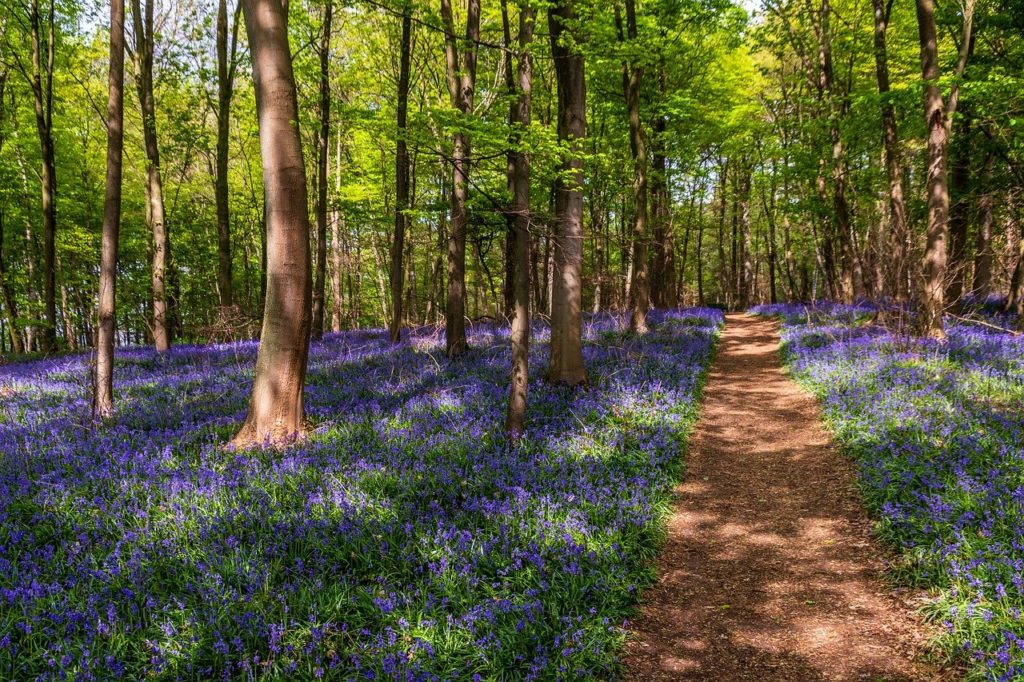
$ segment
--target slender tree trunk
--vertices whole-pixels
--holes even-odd
[[[304,432],[303,396],[311,327],[311,267],[307,189],[298,119],[296,91],[287,31],[287,13],[280,0],[242,0],[252,60],[266,201],[267,235],[267,296],[251,401],[247,418],[232,443],[239,447],[290,442]]]
[[[514,296],[515,310],[511,330],[512,365],[506,423],[506,432],[511,439],[520,438],[524,429],[529,369],[530,319],[530,176],[529,157],[519,144],[519,136],[529,128],[532,91],[532,60],[530,48],[533,39],[534,17],[531,4],[526,0],[520,6],[518,41],[519,50],[517,79],[518,97],[509,120],[514,132],[513,179],[514,253]]]
[[[749,163],[744,166],[744,173],[741,181],[739,202],[740,210],[740,226],[742,250],[742,265],[740,295],[740,307],[745,310],[750,306],[754,298],[755,274],[752,260],[753,254],[751,226],[750,199],[752,180],[752,167]]]
[[[468,223],[467,209],[470,163],[469,134],[461,129],[453,135],[452,168],[451,222],[448,249],[448,295],[446,311],[446,351],[450,358],[463,355],[468,348],[465,325],[466,309],[465,252]],[[458,49],[450,0],[441,0],[441,12],[446,32],[445,48],[447,82],[453,106],[465,117],[472,113],[475,88],[480,21],[480,0],[468,0],[465,40],[467,45],[460,58]]]
[[[990,293],[994,255],[992,244],[992,228],[994,220],[994,199],[991,183],[995,160],[995,154],[990,150],[986,157],[984,174],[985,186],[984,191],[978,201],[978,221],[975,246],[975,256],[972,292],[976,296],[985,297]]]
[[[583,168],[582,149],[586,131],[586,95],[584,59],[578,48],[582,40],[577,28],[578,22],[573,0],[559,0],[548,10],[549,33],[557,85],[558,111],[558,138],[568,147],[556,185],[554,245],[554,280],[551,295],[551,338],[548,381],[575,386],[586,382],[586,375],[582,354],[582,207]]]
[[[116,329],[115,317],[116,311],[115,305],[117,258],[121,212],[122,157],[123,153],[124,13],[123,0],[110,0],[110,53],[108,87],[106,184],[102,233],[98,308],[99,322],[93,393],[93,415],[104,419],[112,416],[114,408],[113,381],[113,359]]]
[[[951,179],[952,204],[950,208],[947,287],[945,294],[946,303],[956,314],[960,311],[966,278],[967,260],[967,245],[971,206],[970,201],[971,163],[971,121],[966,111],[961,116],[958,123],[952,162]]]
[[[137,0],[133,0],[133,16],[135,39],[135,60],[137,92],[141,107],[145,147],[147,159],[147,202],[146,217],[153,245],[151,279],[153,314],[153,325],[152,332],[155,349],[162,353],[169,348],[171,337],[168,315],[167,294],[167,273],[169,266],[170,240],[165,218],[162,177],[156,127],[156,113],[153,89],[153,61],[154,39],[153,24],[154,0],[146,0],[144,6]]]
[[[403,10],[400,52],[400,68],[397,98],[397,132],[395,166],[396,201],[394,237],[391,252],[391,277],[392,307],[389,331],[391,343],[400,342],[402,319],[402,292],[404,285],[403,255],[405,250],[405,241],[408,219],[409,200],[410,166],[407,142],[407,119],[410,72],[412,32],[411,7],[407,4]]]
[[[47,11],[45,47],[43,43],[42,28],[43,18],[40,11],[39,0],[31,0],[29,19],[31,34],[31,72],[21,71],[32,89],[36,126],[40,147],[40,169],[41,207],[43,222],[43,310],[45,323],[39,341],[40,350],[45,353],[53,351],[56,346],[56,278],[55,271],[56,249],[55,245],[56,223],[56,175],[55,152],[53,137],[53,86],[55,39],[55,0],[51,0]],[[43,52],[45,48],[45,65]]]
[[[218,289],[221,308],[226,309],[233,305],[231,241],[229,217],[228,164],[231,101],[233,96],[233,85],[236,63],[235,59],[239,21],[237,13],[230,29],[231,36],[229,45],[229,27],[227,0],[219,0],[218,7],[216,46],[218,69],[218,96],[215,192],[218,233]]]
[[[333,6],[333,0],[325,0],[321,40],[319,48],[320,70],[320,126],[318,134],[316,226],[316,240],[317,246],[312,303],[312,337],[318,340],[323,337],[326,299],[328,210],[328,165],[330,153],[329,143],[330,131],[330,105],[331,101],[329,72]]]
[[[647,148],[640,110],[640,94],[644,72],[643,68],[628,60],[623,62],[622,71],[623,88],[630,131],[630,145],[634,163],[633,198],[634,198],[632,239],[633,243],[633,265],[629,299],[630,315],[630,330],[641,334],[647,331],[646,317],[650,304],[650,285],[648,267],[648,167]],[[620,44],[635,43],[638,35],[635,6],[635,0],[625,0],[626,26],[624,35],[621,14],[616,5],[616,19]]]
[[[881,112],[886,173],[888,182],[889,218],[888,292],[898,303],[907,300],[910,294],[906,290],[907,266],[908,220],[903,188],[902,156],[895,110],[890,94],[890,80],[887,55],[887,32],[893,0],[874,0],[874,51],[878,89],[882,99]]]
[[[0,211],[0,292],[3,296],[3,300],[6,312],[7,327],[14,353],[20,355],[25,351],[21,336],[17,327],[18,311],[6,267],[4,251],[4,214]],[[0,88],[0,102],[2,102],[2,88]]]
[[[675,305],[677,289],[682,285],[675,280],[675,255],[673,233],[670,222],[670,210],[667,183],[667,162],[662,145],[661,139],[665,132],[666,124],[664,117],[658,116],[655,120],[655,147],[652,161],[651,188],[651,218],[653,225],[653,242],[656,252],[654,257],[651,278],[652,299],[655,306],[665,308]]]
[[[339,212],[334,212],[332,226],[332,256],[331,260],[333,272],[332,285],[332,331],[340,332],[343,327],[344,300],[343,291],[343,283],[345,271],[344,257],[342,247],[341,218]]]

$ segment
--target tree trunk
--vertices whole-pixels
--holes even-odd
[[[984,191],[978,202],[978,221],[975,246],[975,257],[972,287],[972,293],[976,296],[984,298],[990,293],[994,255],[992,244],[992,229],[994,218],[994,199],[991,183],[995,160],[994,154],[991,150],[987,153],[984,173],[985,185]]]
[[[514,264],[514,295],[515,313],[511,325],[511,348],[512,364],[506,422],[506,431],[510,439],[520,438],[524,430],[529,370],[530,318],[530,180],[529,157],[519,144],[521,135],[529,128],[532,91],[532,58],[530,52],[534,23],[532,8],[528,0],[520,5],[518,41],[518,97],[510,114],[510,122],[513,132],[513,170]]]
[[[959,43],[960,49],[948,104],[944,103],[938,83],[940,75],[938,52],[938,41],[933,0],[916,0],[922,72],[925,87],[924,109],[927,132],[927,194],[928,214],[922,283],[919,302],[919,327],[922,335],[940,339],[945,339],[943,319],[944,307],[945,279],[947,272],[947,252],[949,205],[949,193],[947,177],[947,161],[951,122],[957,108],[959,93],[958,79],[962,76],[973,44],[972,31],[975,0],[967,0],[964,6],[963,28]]]
[[[228,165],[230,112],[236,63],[237,32],[239,23],[237,11],[232,27],[230,45],[228,38],[229,27],[227,7],[227,0],[219,0],[217,25],[216,46],[218,69],[218,97],[215,192],[218,234],[218,275],[217,282],[221,309],[230,308],[233,304],[231,241],[230,234],[228,192]]]
[[[43,302],[45,324],[39,342],[40,350],[45,353],[55,350],[56,342],[56,283],[55,268],[56,252],[55,243],[56,221],[56,178],[55,151],[53,137],[53,86],[55,38],[55,0],[50,0],[47,15],[46,61],[43,65],[42,19],[38,0],[32,0],[29,15],[31,31],[31,73],[22,72],[29,84],[33,94],[35,119],[40,146],[40,177],[43,230],[44,291]]]
[[[322,338],[324,330],[327,268],[328,196],[328,174],[330,123],[330,104],[331,100],[329,72],[333,6],[332,0],[326,0],[324,6],[323,25],[319,50],[320,68],[320,126],[318,134],[316,226],[316,237],[317,249],[312,307],[312,337],[318,340]]]
[[[554,278],[551,296],[551,338],[548,381],[574,386],[585,383],[586,375],[582,353],[582,201],[583,173],[582,144],[586,131],[586,96],[584,58],[579,49],[582,39],[577,29],[578,21],[573,0],[559,0],[548,10],[549,33],[557,85],[558,109],[558,138],[569,149],[562,161],[562,168],[556,182],[554,246]]]
[[[906,301],[910,294],[906,291],[907,274],[908,220],[903,191],[903,179],[902,158],[895,109],[890,96],[890,81],[887,57],[887,31],[892,5],[892,0],[887,4],[882,0],[874,0],[874,51],[878,89],[882,100],[881,113],[886,173],[888,181],[889,223],[888,293],[898,302]]]
[[[17,321],[18,315],[17,306],[10,283],[6,268],[3,239],[4,239],[4,215],[0,212],[0,292],[3,296],[3,301],[6,311],[7,325],[12,347],[15,354],[23,354],[24,348],[21,336],[17,328]],[[2,87],[0,87],[0,100],[2,100]]]
[[[410,172],[410,167],[407,143],[407,121],[411,52],[411,7],[407,4],[403,10],[400,52],[400,69],[397,98],[397,131],[395,167],[396,204],[395,211],[395,225],[391,255],[391,276],[392,310],[389,328],[389,334],[392,344],[400,341],[402,318],[402,292],[404,284],[403,256],[405,249],[405,239],[408,220]]]
[[[922,285],[919,308],[921,332],[925,335],[936,338],[945,338],[943,322],[949,197],[947,182],[947,154],[948,138],[945,107],[938,83],[940,76],[933,0],[916,0],[922,70],[924,85],[924,110],[927,133],[927,201],[928,211]]]
[[[146,209],[147,225],[152,236],[152,264],[151,279],[153,314],[152,332],[155,349],[160,353],[169,349],[171,336],[168,322],[167,289],[167,274],[170,249],[169,232],[166,226],[161,167],[156,127],[156,116],[153,89],[153,57],[154,43],[153,20],[154,0],[146,0],[144,6],[137,0],[133,0],[133,16],[135,39],[135,60],[137,93],[140,102],[147,162]]]
[[[114,408],[113,383],[113,357],[116,331],[115,318],[115,303],[117,260],[121,210],[122,159],[123,153],[124,15],[123,0],[110,0],[110,48],[108,90],[106,182],[102,231],[99,289],[99,321],[93,393],[93,416],[105,419],[112,416]]]
[[[971,160],[971,121],[966,111],[960,118],[955,141],[951,173],[952,204],[950,211],[947,277],[948,283],[945,294],[946,303],[956,314],[960,311],[966,275],[967,261],[966,255],[971,206],[970,202]]]
[[[450,358],[464,354],[468,347],[465,328],[466,306],[465,256],[468,221],[467,208],[470,160],[469,139],[468,133],[461,129],[453,135],[452,168],[451,220],[448,248],[448,294],[446,310],[446,352]],[[447,81],[452,104],[464,117],[472,113],[474,96],[480,23],[480,0],[468,0],[465,38],[466,46],[460,60],[450,0],[441,0],[441,12],[446,32],[445,48]]]
[[[752,303],[754,296],[755,275],[752,259],[753,254],[751,226],[750,200],[752,180],[752,167],[748,162],[744,167],[744,172],[739,190],[740,230],[742,250],[742,266],[740,288],[740,308],[746,310]]]
[[[634,163],[632,253],[632,276],[629,299],[630,315],[630,330],[641,334],[647,331],[646,317],[650,304],[650,286],[648,268],[648,204],[647,147],[640,114],[640,95],[644,69],[627,60],[623,62],[622,71],[623,88],[630,133],[630,145]],[[625,0],[626,30],[623,34],[622,18],[616,5],[616,18],[620,43],[635,43],[638,36],[635,6],[635,0]]]
[[[232,442],[237,448],[265,444],[277,445],[289,442],[304,433],[303,396],[311,327],[311,268],[307,190],[300,134],[297,126],[298,116],[295,83],[287,31],[287,14],[280,0],[242,0],[252,60],[266,201],[267,237],[267,295],[252,395],[247,419]]]

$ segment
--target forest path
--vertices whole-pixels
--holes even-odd
[[[633,626],[626,657],[625,680],[890,680],[934,680],[948,677],[919,660],[926,637],[913,615],[913,605],[893,594],[881,580],[882,556],[868,536],[869,523],[856,493],[854,468],[832,445],[821,423],[817,403],[782,371],[777,322],[733,314],[727,321],[705,390],[703,408],[688,450],[686,480],[678,486],[665,544],[658,560],[659,582],[644,594],[641,613]]]

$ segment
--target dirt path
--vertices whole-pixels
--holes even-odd
[[[919,659],[925,636],[913,616],[913,607],[893,594],[879,579],[883,561],[868,535],[869,523],[856,496],[852,466],[831,446],[820,422],[817,404],[783,373],[778,355],[777,323],[730,314],[705,393],[703,410],[691,443],[685,482],[679,486],[666,544],[658,562],[660,581],[644,595],[644,604],[627,648],[625,680],[928,680],[945,678]]]

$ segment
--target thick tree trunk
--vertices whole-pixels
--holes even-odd
[[[908,225],[906,204],[904,199],[902,159],[895,108],[890,98],[890,80],[887,56],[887,31],[892,4],[892,0],[887,4],[882,0],[874,0],[874,50],[878,90],[882,99],[881,112],[886,173],[888,182],[889,218],[889,245],[887,289],[889,294],[898,302],[906,301],[910,295],[906,288],[907,272]]]
[[[170,240],[165,218],[162,177],[156,127],[156,114],[153,90],[153,61],[154,39],[153,24],[154,0],[146,0],[144,6],[137,0],[133,0],[133,16],[135,39],[135,59],[137,92],[141,106],[145,148],[147,159],[147,204],[146,215],[148,227],[152,238],[152,262],[151,279],[153,314],[152,332],[155,349],[160,353],[169,349],[171,338],[167,299],[167,272],[169,268]]]
[[[391,254],[391,277],[392,307],[389,331],[390,341],[397,344],[400,340],[403,310],[402,305],[403,277],[404,273],[403,258],[408,220],[410,172],[410,166],[407,142],[407,118],[410,72],[411,50],[411,7],[406,5],[403,12],[400,52],[400,68],[397,98],[397,132],[395,166],[396,203],[395,214],[395,224]]]
[[[331,100],[329,72],[333,6],[332,0],[325,0],[322,33],[319,49],[320,71],[320,87],[319,118],[320,126],[318,134],[316,228],[316,242],[317,246],[312,305],[312,337],[318,340],[323,337],[326,299],[328,210],[328,179],[330,123],[330,104]]]
[[[467,207],[469,180],[470,154],[468,133],[460,130],[453,135],[452,167],[451,221],[448,248],[448,294],[446,310],[446,351],[450,358],[464,354],[468,347],[465,324],[466,310],[465,255],[468,223]],[[446,32],[445,48],[447,81],[452,104],[463,116],[471,115],[474,100],[480,21],[480,0],[468,0],[465,38],[466,46],[460,60],[450,0],[441,0],[441,12]]]
[[[117,262],[121,209],[122,158],[123,154],[124,14],[123,0],[110,0],[110,51],[108,89],[106,183],[102,232],[98,306],[99,320],[93,394],[93,413],[95,417],[108,418],[113,415],[114,405],[113,384],[113,359],[116,329],[115,318],[115,302]]]
[[[520,438],[524,430],[529,370],[530,320],[530,178],[529,157],[519,146],[521,134],[529,128],[532,91],[532,59],[529,48],[533,38],[534,19],[532,8],[528,0],[520,5],[518,44],[519,49],[517,80],[518,97],[510,114],[510,124],[513,130],[513,174],[512,178],[514,230],[514,299],[515,313],[511,325],[511,354],[512,364],[506,422],[506,431],[510,439]]]
[[[266,201],[267,235],[267,296],[252,396],[247,419],[232,442],[239,447],[286,444],[304,433],[303,396],[311,327],[311,268],[307,190],[298,118],[295,83],[287,31],[287,13],[279,0],[242,0],[252,60]]]
[[[551,296],[551,338],[548,381],[575,386],[586,382],[586,375],[582,353],[582,257],[583,173],[582,144],[586,131],[586,94],[584,59],[578,48],[583,38],[577,31],[578,20],[573,0],[559,0],[548,12],[549,33],[557,85],[559,140],[568,147],[556,185],[554,245],[554,278]]]
[[[217,280],[220,304],[224,310],[233,306],[231,241],[229,217],[228,172],[228,162],[231,102],[233,94],[233,83],[236,63],[235,58],[239,20],[236,12],[235,19],[230,29],[231,37],[229,45],[229,24],[226,0],[219,0],[218,7],[216,46],[218,69],[218,97],[215,191],[218,237],[218,275]]]

